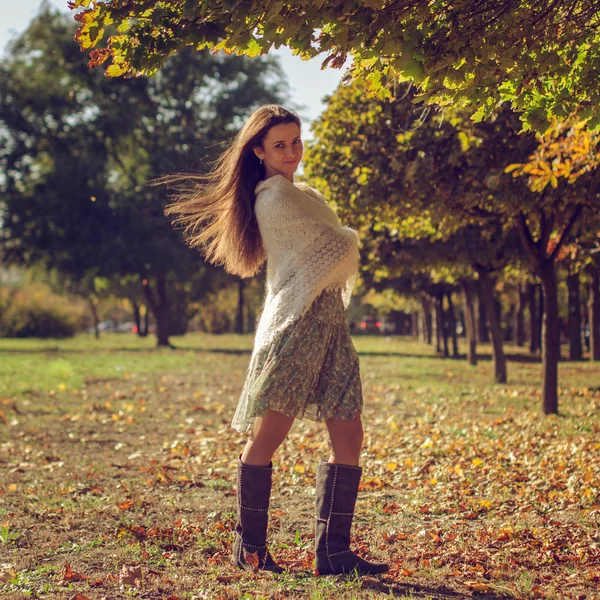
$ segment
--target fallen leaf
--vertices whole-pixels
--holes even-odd
[[[124,565],[119,575],[119,584],[134,585],[138,585],[142,580],[142,570],[140,566],[135,566],[129,567]]]
[[[486,593],[490,591],[491,587],[489,584],[478,582],[472,581],[468,581],[464,584],[474,591],[484,593]]]
[[[241,572],[240,574],[231,575],[223,576],[218,576],[217,579],[220,583],[228,583],[235,580],[240,579],[242,576]]]
[[[69,563],[65,563],[62,570],[61,574],[63,583],[64,582],[83,581],[88,577],[78,572],[73,571]]]
[[[244,552],[244,559],[246,563],[252,567],[255,572],[259,570],[260,559],[257,551],[252,553],[248,552]]]

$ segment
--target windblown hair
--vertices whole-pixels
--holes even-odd
[[[245,278],[255,276],[267,258],[254,211],[256,184],[265,177],[265,169],[253,151],[254,147],[261,146],[270,128],[280,124],[295,123],[301,128],[301,122],[297,115],[276,104],[268,104],[262,106],[251,115],[228,147],[217,160],[209,173],[204,175],[185,173],[165,176],[153,181],[154,185],[166,185],[173,188],[175,192],[169,198],[173,201],[165,207],[165,214],[171,217],[174,224],[183,226],[185,239],[191,247],[200,247],[205,259],[215,265],[223,265],[226,272]]]

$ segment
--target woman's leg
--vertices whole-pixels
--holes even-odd
[[[363,441],[363,428],[361,418],[361,413],[358,412],[353,420],[330,419],[326,421],[332,448],[332,452],[328,462],[356,466],[359,464],[359,459]]]
[[[246,464],[260,466],[266,466],[270,464],[273,454],[285,439],[294,422],[294,417],[288,417],[276,411],[269,409],[263,417],[258,417],[255,421],[253,429],[253,439],[249,439],[247,442],[241,458],[242,462]]]
[[[293,423],[294,419],[272,410],[268,410],[265,416],[257,419],[253,428],[253,436],[249,439],[237,465],[237,501],[238,516],[235,528],[236,535],[232,548],[232,561],[234,565],[248,571],[253,571],[254,567],[246,559],[248,554],[252,555],[258,552],[258,568],[279,573],[284,570],[275,563],[268,550],[267,544],[268,513],[272,483],[272,469],[271,460],[274,452],[281,445]]]
[[[321,575],[348,573],[354,570],[362,575],[382,573],[388,570],[387,564],[366,561],[350,550],[351,528],[362,469],[358,464],[363,440],[363,431],[360,411],[352,421],[333,419],[326,421],[333,450],[328,462],[320,462],[317,466],[315,500],[316,517],[315,524],[315,568],[317,573]]]

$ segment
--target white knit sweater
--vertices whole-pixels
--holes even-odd
[[[305,184],[294,184],[280,174],[260,182],[257,186],[255,211],[261,235],[267,254],[266,298],[255,336],[255,351],[272,341],[276,334],[306,312],[316,297],[326,288],[341,287],[345,308],[347,308],[355,281],[359,263],[358,240],[356,231],[347,227],[342,227],[337,216],[318,191]]]
[[[357,275],[359,263],[358,236],[356,231],[348,227],[342,227],[336,214],[318,191],[303,183],[293,183],[281,175],[276,175],[258,183],[255,189],[256,197],[255,212],[267,257],[267,275],[265,300],[255,336],[253,352],[248,372],[252,371],[258,351],[271,342],[278,333],[305,314],[313,302],[324,289],[340,288],[344,307],[348,307]],[[231,426],[240,431],[249,429],[252,400],[247,379]]]

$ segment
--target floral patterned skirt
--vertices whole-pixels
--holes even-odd
[[[358,412],[362,412],[363,401],[359,362],[359,357],[353,344],[345,318],[345,312],[340,289],[326,289],[316,298],[307,312],[281,332],[273,341],[253,357],[231,426],[238,431],[251,433],[255,418],[264,415],[269,408],[290,417],[322,421],[332,418],[352,421]]]

